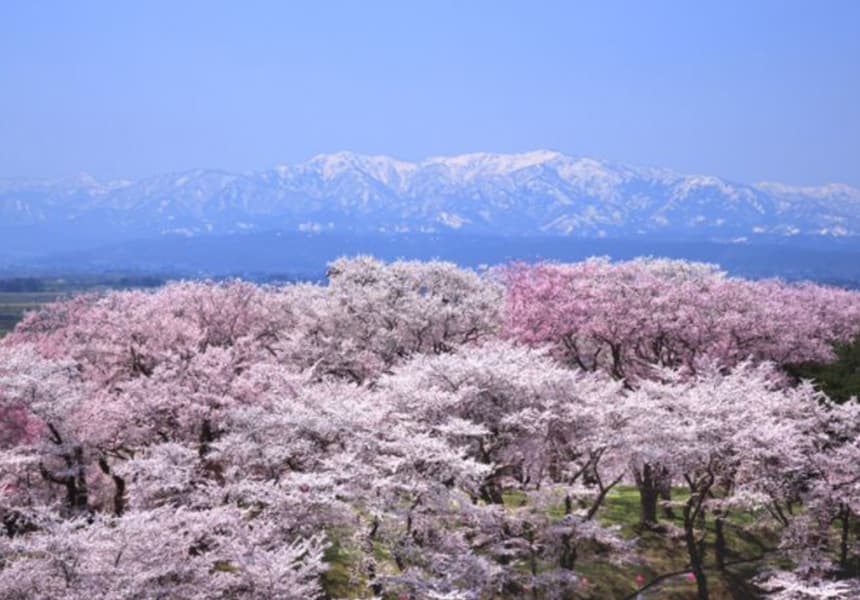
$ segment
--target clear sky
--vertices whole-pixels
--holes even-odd
[[[99,177],[142,176],[196,167],[248,170],[301,161],[316,153],[344,150],[387,154],[406,159],[474,151],[510,152],[546,148],[621,162],[671,167],[683,172],[715,174],[739,181],[777,180],[801,185],[838,181],[860,186],[860,0],[572,1],[272,1],[67,1],[3,0],[0,4],[0,176],[64,176],[86,171]]]

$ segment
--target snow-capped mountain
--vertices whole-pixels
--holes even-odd
[[[681,174],[665,169],[642,168],[568,156],[549,150],[510,155],[481,153],[406,162],[383,156],[367,156],[344,152],[316,156],[306,162],[249,173],[197,170],[131,181],[100,182],[86,175],[67,180],[0,180],[0,231],[50,232],[52,236],[89,239],[119,240],[166,234],[194,236],[268,230],[359,233],[460,232],[533,236],[572,236],[580,238],[656,236],[667,239],[750,241],[770,236],[860,237],[860,189],[834,184],[818,187],[792,187],[776,183],[738,184],[711,176]]]

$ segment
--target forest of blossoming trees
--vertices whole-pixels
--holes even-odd
[[[733,561],[735,528],[775,539],[748,585],[762,597],[783,600],[860,598],[860,407],[857,402],[832,403],[811,383],[788,377],[785,366],[832,359],[832,345],[860,334],[860,293],[816,285],[736,279],[702,263],[646,259],[615,264],[599,258],[576,264],[514,264],[477,273],[439,262],[381,262],[361,256],[331,263],[327,284],[258,285],[242,282],[178,282],[156,290],[80,295],[31,313],[0,344],[0,595],[3,599],[322,598],[338,596],[399,599],[607,598],[581,569],[600,562],[634,574],[643,558],[639,534],[665,538],[682,554],[691,598],[714,598],[714,583]],[[609,500],[623,487],[637,493],[638,518],[632,534],[604,519]],[[652,577],[636,576],[626,592],[648,598]],[[336,567],[346,582],[333,592],[329,574]]]

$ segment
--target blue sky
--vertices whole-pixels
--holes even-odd
[[[66,2],[4,0],[0,5],[0,176],[63,176],[85,171],[100,177],[140,176],[197,167],[244,170],[300,161],[315,153],[343,150],[387,154],[406,159],[474,151],[514,152],[542,148],[636,164],[667,166],[686,172],[715,174],[739,181],[779,180],[800,185],[838,181],[860,186],[860,1],[554,1],[406,1]]]

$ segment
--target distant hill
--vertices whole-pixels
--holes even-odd
[[[593,247],[594,253],[625,254],[634,247],[648,254],[659,254],[663,245],[712,256],[751,256],[750,270],[762,261],[766,271],[840,278],[853,269],[842,262],[860,249],[860,190],[849,186],[793,187],[775,183],[741,184],[706,175],[683,175],[667,169],[633,167],[546,151],[511,155],[472,154],[407,162],[387,157],[340,153],[317,156],[304,163],[248,173],[198,170],[143,179],[102,182],[85,175],[65,180],[0,180],[0,269],[24,265],[46,267],[72,262],[86,268],[144,266],[163,271],[184,266],[192,270],[262,270],[277,258],[281,271],[289,258],[321,271],[323,258],[339,248],[349,253],[383,248],[389,254],[444,255],[459,262],[539,255],[563,258]],[[294,256],[265,256],[273,247]],[[789,255],[807,265],[787,265]],[[811,256],[830,256],[819,265]],[[836,267],[834,273],[818,273],[824,268]]]

